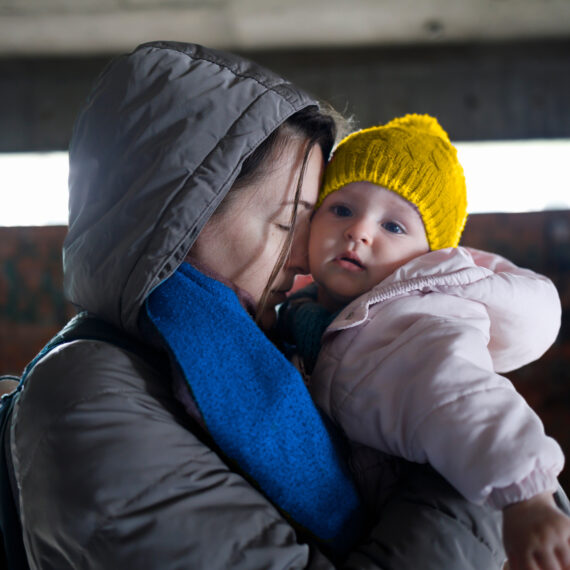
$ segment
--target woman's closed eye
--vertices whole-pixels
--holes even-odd
[[[398,234],[405,234],[406,232],[403,226],[396,222],[392,221],[390,221],[382,223],[382,227],[388,231],[388,232]]]

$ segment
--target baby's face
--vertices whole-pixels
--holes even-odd
[[[430,251],[422,220],[415,206],[395,193],[380,186],[367,182],[355,182],[347,185],[329,195],[315,213],[311,223],[309,246],[309,261],[311,274],[324,291],[322,301],[332,310],[338,309],[378,284],[398,268],[412,259]]]

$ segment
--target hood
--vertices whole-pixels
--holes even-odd
[[[251,62],[234,55],[194,45],[171,42],[154,42],[141,45],[131,53],[112,61],[98,79],[76,122],[70,144],[69,205],[69,228],[63,249],[65,293],[72,303],[136,335],[139,309],[152,289],[172,274],[184,259],[199,233],[237,177],[244,159],[286,119],[299,110],[317,103],[289,82]]]

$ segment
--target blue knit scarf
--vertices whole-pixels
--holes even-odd
[[[153,291],[146,302],[146,314],[168,351],[172,361],[184,377],[207,430],[222,454],[268,497],[288,518],[338,553],[346,552],[360,533],[362,510],[355,486],[346,469],[335,437],[314,405],[298,372],[262,333],[229,287],[203,274],[185,262],[172,276]]]

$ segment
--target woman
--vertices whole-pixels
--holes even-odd
[[[29,370],[13,411],[10,442],[11,462],[28,561],[33,568],[333,568],[333,564],[312,539],[315,533],[272,493],[274,481],[255,460],[256,448],[246,458],[239,453],[249,445],[248,432],[241,433],[241,415],[251,417],[247,398],[230,412],[212,375],[239,401],[248,387],[243,362],[293,393],[292,416],[308,415],[311,428],[322,435],[318,417],[299,391],[300,379],[258,329],[247,328],[247,310],[265,331],[273,324],[274,306],[283,300],[297,273],[307,272],[306,239],[310,214],[334,136],[333,119],[317,109],[315,102],[288,82],[238,57],[193,45],[159,42],[145,45],[112,63],[98,80],[76,124],[70,149],[70,221],[64,248],[65,288],[70,300],[87,313],[81,333],[64,331],[62,342]],[[435,546],[432,566],[422,560],[422,568],[493,568],[489,561],[501,556],[497,522],[484,511],[473,510],[429,472],[403,477],[405,492],[346,559],[345,568],[396,568],[399,544],[415,537],[426,541],[424,519],[440,514],[443,542]],[[339,469],[331,484],[345,474],[335,462],[337,447],[323,436],[323,463]],[[253,417],[253,439],[274,429],[263,413]],[[274,458],[285,471],[295,448],[281,454],[279,445]],[[413,508],[416,514],[397,527],[397,514]],[[282,480],[304,470],[303,463]],[[346,506],[340,492],[338,511]]]

